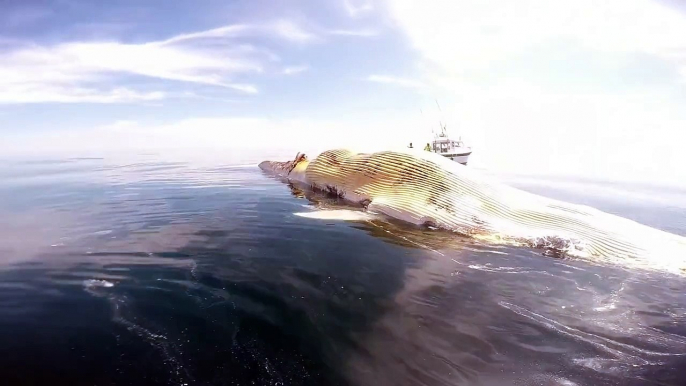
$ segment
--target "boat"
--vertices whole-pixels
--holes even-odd
[[[448,137],[446,133],[446,129],[445,125],[441,125],[441,132],[435,135],[432,144],[431,151],[439,154],[454,161],[467,166],[469,156],[471,155],[472,151],[471,147],[465,145],[460,136],[457,140],[453,140]]]

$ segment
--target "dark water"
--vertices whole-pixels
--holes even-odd
[[[341,207],[336,202],[292,188],[241,162],[203,163],[163,162],[151,156],[129,161],[105,159],[78,159],[3,163],[0,172],[0,378],[5,385],[602,385],[686,385],[686,280],[663,274],[638,272],[546,257],[533,250],[489,245],[439,232],[379,221],[335,221],[294,216],[321,207]],[[551,182],[511,181],[514,185],[570,201],[588,204],[679,234],[686,234],[686,192],[675,190]]]

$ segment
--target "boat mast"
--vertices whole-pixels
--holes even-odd
[[[439,126],[441,129],[441,134],[438,136],[442,137],[446,137],[446,125],[442,123],[442,122],[439,118]],[[440,112],[442,113],[442,111],[438,102],[436,98],[435,101]]]

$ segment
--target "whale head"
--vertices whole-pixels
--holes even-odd
[[[260,169],[266,172],[284,177],[287,177],[300,163],[307,162],[307,158],[305,154],[299,152],[293,160],[289,161],[282,161],[284,162],[276,161],[266,160],[259,163],[258,166]]]
[[[272,175],[282,178],[286,178],[293,181],[297,181],[303,183],[307,183],[307,179],[305,175],[305,171],[309,163],[306,155],[302,153],[298,153],[294,159],[290,161],[277,161],[265,160],[258,164],[258,167],[265,172]]]

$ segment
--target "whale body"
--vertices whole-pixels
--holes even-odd
[[[289,162],[262,161],[258,168],[283,179],[336,195],[352,203],[362,205],[366,210],[416,225],[427,225],[492,242],[522,245],[544,250],[548,254],[572,256],[599,262],[613,262],[628,266],[659,269],[681,274],[686,273],[686,238],[650,227],[588,206],[572,204],[526,192],[495,181],[466,166],[453,162],[435,153],[419,150],[392,150],[369,153],[359,153],[346,149],[331,149],[323,152],[311,160],[301,153]]]

